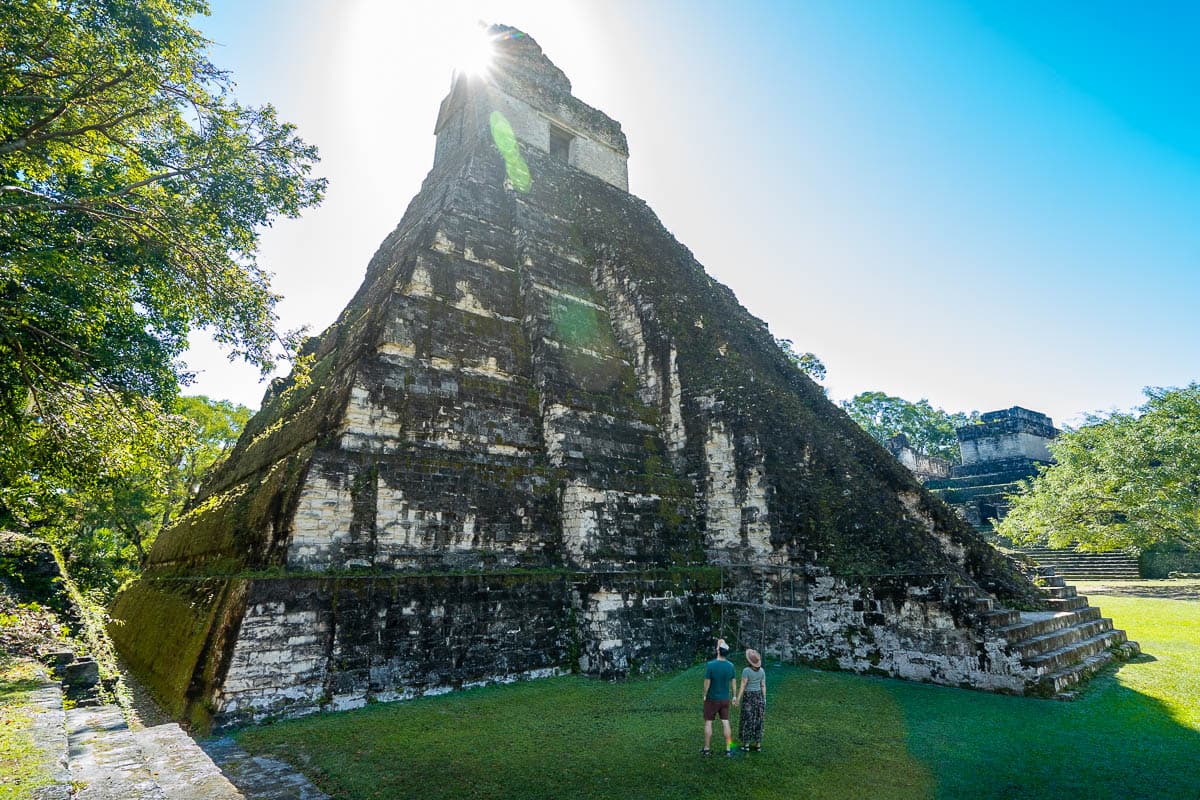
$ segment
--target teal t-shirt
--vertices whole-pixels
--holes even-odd
[[[735,671],[733,664],[726,660],[715,659],[707,662],[705,674],[705,678],[711,681],[707,694],[707,699],[716,701],[727,700],[731,699],[730,690],[730,682],[734,679]]]

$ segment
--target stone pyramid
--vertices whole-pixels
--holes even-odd
[[[361,288],[335,323],[306,347],[312,370],[273,384],[230,457],[211,475],[184,517],[156,541],[145,574],[115,600],[113,633],[126,660],[172,714],[205,728],[574,670],[609,677],[691,664],[717,631],[783,658],[1014,692],[1034,690],[1063,665],[1032,671],[1010,644],[1020,619],[1002,605],[1050,608],[1037,585],[930,494],[790,363],[765,326],[706,272],[627,186],[627,142],[618,123],[572,96],[570,82],[525,33],[496,26],[496,65],[486,77],[457,76],[437,116],[434,166],[401,220],[371,260]]]

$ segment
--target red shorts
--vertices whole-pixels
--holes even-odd
[[[712,721],[719,715],[723,721],[728,721],[730,717],[730,699],[715,700],[705,699],[703,707],[704,721]]]

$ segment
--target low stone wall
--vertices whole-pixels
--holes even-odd
[[[572,612],[578,621],[577,632],[579,647],[577,661],[580,672],[604,678],[618,678],[633,674],[654,673],[678,668],[689,663],[710,644],[714,636],[714,593],[717,574],[714,570],[643,575],[602,574],[576,578],[572,588]]]
[[[170,578],[144,578],[124,593],[113,609],[113,633],[131,664],[153,693],[168,701],[170,713],[202,730],[404,699],[489,683],[550,676],[576,670],[605,678],[679,668],[693,662],[713,635],[713,592],[720,575],[710,568],[618,573],[559,571],[213,578],[201,581]],[[122,625],[126,617],[159,620],[155,628]],[[174,643],[168,649],[154,646],[165,638]]]
[[[1006,650],[1005,643],[979,622],[969,607],[973,590],[963,594],[942,575],[909,575],[863,577],[810,575],[798,582],[791,608],[743,606],[732,606],[723,627],[727,635],[736,632],[740,646],[761,646],[766,653],[786,661],[934,683],[1023,694],[1027,682],[1017,655]],[[764,585],[767,594],[777,591],[772,586]]]

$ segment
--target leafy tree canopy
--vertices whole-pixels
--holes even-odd
[[[814,381],[819,383],[826,378],[826,366],[814,353],[810,352],[799,354],[795,352],[793,341],[788,339],[777,339],[776,343],[784,353],[792,364]]]
[[[957,464],[960,458],[956,429],[978,421],[978,412],[952,413],[932,407],[928,400],[922,399],[915,403],[877,391],[868,391],[842,402],[841,406],[854,421],[881,444],[899,434],[904,434],[912,448],[919,453],[945,459]]]
[[[58,542],[92,586],[110,587],[123,569],[135,567],[158,528],[170,520],[203,467],[245,419],[242,409],[175,396],[189,377],[179,360],[191,331],[206,327],[231,353],[267,370],[293,343],[278,336],[269,276],[256,262],[259,231],[281,215],[293,217],[320,200],[326,183],[311,175],[318,156],[270,106],[248,107],[233,99],[231,78],[208,61],[209,43],[187,21],[208,11],[205,0],[8,0],[0,3],[0,526],[27,530]]]
[[[0,413],[10,422],[31,411],[42,425],[74,426],[51,395],[83,387],[89,401],[98,390],[170,401],[183,375],[178,360],[192,328],[206,327],[235,354],[269,370],[275,356],[274,303],[267,275],[255,262],[259,229],[279,215],[295,216],[320,199],[325,182],[309,175],[318,156],[270,106],[247,107],[232,99],[230,77],[207,61],[208,43],[186,20],[208,11],[204,0],[11,0],[0,4],[0,324]]]
[[[0,451],[0,527],[13,527],[29,531],[59,546],[79,584],[107,595],[125,579],[135,574],[158,533],[172,522],[198,489],[202,476],[233,447],[252,411],[243,406],[199,396],[178,398],[166,413],[148,400],[119,407],[104,403],[66,402],[58,412],[66,427],[53,431],[41,426],[30,427],[30,433]],[[70,394],[59,392],[51,396],[56,402]]]
[[[1158,544],[1179,544],[1200,550],[1200,384],[1194,383],[1182,389],[1147,388],[1147,402],[1134,413],[1114,413],[1106,418],[1092,417],[1081,429],[1065,432],[1049,444],[1056,462],[1044,468],[1022,493],[1011,497],[1011,509],[996,531],[1018,542],[1045,542],[1060,548],[1077,542],[1082,548],[1099,551],[1130,547],[1144,548]]]

